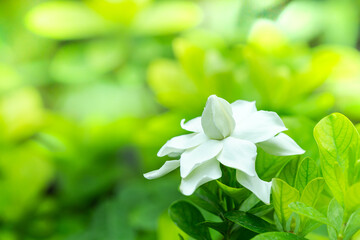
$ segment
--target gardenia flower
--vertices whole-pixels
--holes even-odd
[[[267,182],[260,179],[257,174],[255,168],[255,163],[257,152],[257,146],[262,148],[266,152],[273,155],[283,156],[303,154],[304,150],[299,147],[291,138],[282,132],[287,130],[279,116],[275,112],[261,111],[257,111],[255,102],[251,102],[239,100],[231,104],[225,100],[212,94],[208,99],[202,115],[185,123],[184,118],[181,122],[181,128],[194,133],[179,136],[171,139],[162,147],[158,153],[159,158],[166,155],[171,157],[175,157],[180,155],[180,159],[167,161],[160,169],[144,174],[144,178],[151,179],[158,178],[166,174],[180,166],[180,174],[182,179],[180,187],[180,191],[185,195],[191,195],[199,186],[213,180],[219,179],[222,175],[220,163],[228,167],[236,169],[236,177],[238,182],[246,188],[253,192],[256,196],[266,204],[270,203],[271,182]]]

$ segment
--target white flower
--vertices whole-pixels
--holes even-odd
[[[250,102],[239,100],[231,104],[225,100],[212,94],[208,99],[204,110],[202,116],[191,120],[186,123],[184,119],[180,122],[182,128],[193,133],[172,138],[162,147],[158,153],[159,158],[166,155],[173,157],[180,155],[180,160],[175,160],[167,161],[160,169],[144,174],[145,178],[152,179],[160,177],[179,167],[182,180],[180,187],[181,192],[185,195],[191,195],[198,187],[207,182],[220,178],[222,174],[220,167],[220,163],[228,167],[236,169],[236,177],[239,183],[251,191],[266,204],[270,203],[271,182],[267,182],[260,179],[255,170],[255,161],[257,153],[257,146],[261,148],[268,153],[273,155],[282,156],[303,154],[304,150],[299,147],[292,138],[281,132],[287,130],[279,116],[275,112],[261,111],[257,111],[255,102]]]

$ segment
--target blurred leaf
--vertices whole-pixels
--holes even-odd
[[[81,87],[74,88],[70,91],[64,94],[59,100],[59,106],[63,114],[79,120],[92,119],[108,122],[121,117],[140,116],[145,116],[154,111],[154,105],[149,92],[145,88],[137,86],[122,87],[112,83],[107,83],[103,83],[91,84]],[[129,104],[124,104],[125,101]]]
[[[152,1],[148,0],[131,0],[113,1],[91,0],[86,0],[85,3],[95,11],[103,17],[108,20],[123,24],[127,26],[131,24],[133,20],[137,13],[147,5],[147,4]]]
[[[160,216],[159,221],[157,233],[157,239],[160,240],[178,240],[180,233],[183,237],[184,235],[184,234],[174,223],[170,218],[167,212],[165,212]]]
[[[8,93],[0,98],[0,128],[2,132],[0,139],[3,141],[14,141],[23,139],[29,137],[33,134],[39,130],[43,123],[44,119],[44,113],[42,100],[40,95],[36,89],[32,88],[23,88],[18,90]]]
[[[112,30],[113,26],[94,12],[81,2],[61,1],[52,1],[50,2],[45,2],[38,5],[29,12],[26,18],[26,25],[33,32],[46,37],[63,40],[70,39],[75,39],[92,37],[97,35],[106,33]]]
[[[184,39],[179,38],[174,40],[173,45],[176,56],[178,58],[181,65],[187,75],[197,86],[202,87],[198,85],[204,77],[205,71],[205,51],[199,47],[192,44]]]
[[[202,15],[200,8],[196,4],[191,2],[181,1],[177,1],[173,2],[163,2],[155,3],[149,7],[140,12],[136,18],[133,27],[135,32],[140,34],[151,35],[163,35],[176,33],[193,27],[197,25],[201,21]]]
[[[69,44],[64,46],[57,51],[56,54],[52,60],[50,67],[50,73],[53,78],[61,83],[74,84],[85,82],[92,82],[98,80],[105,74],[113,70],[121,64],[124,58],[124,48],[123,44],[113,40],[96,40],[98,41],[93,41],[86,44]]]
[[[319,9],[324,9],[324,2],[304,1],[295,1],[297,2],[292,2],[285,6],[285,9],[281,13],[278,18],[276,23],[282,30],[286,34],[288,38],[294,41],[309,41],[317,37],[320,33],[324,23],[326,14],[319,12]],[[299,21],[300,18],[303,21]]]
[[[230,211],[232,212],[227,212],[225,215],[226,218],[235,223],[240,225],[241,226],[257,233],[261,233],[274,231],[275,230],[273,226],[269,223],[262,219],[254,215],[245,212],[237,211]]]
[[[148,81],[150,86],[154,91],[160,103],[167,107],[174,108],[174,107],[187,108],[191,102],[192,109],[201,109],[201,104],[197,99],[197,89],[195,84],[189,79],[185,75],[182,71],[180,67],[175,62],[168,60],[156,60],[149,66],[148,73]]]
[[[196,239],[211,239],[209,231],[205,226],[201,225],[205,220],[200,211],[195,207],[191,204],[185,201],[177,201],[171,205],[169,209],[169,213],[171,218],[176,224],[176,225],[186,233]]]
[[[1,175],[0,184],[0,195],[2,196],[0,200],[0,214],[2,221],[9,222],[18,221],[36,205],[39,199],[48,186],[48,183],[52,180],[54,172],[54,165],[51,160],[49,152],[36,142],[28,141],[14,148],[0,149],[0,171]]]

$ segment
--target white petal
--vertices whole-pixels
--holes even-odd
[[[180,187],[180,191],[185,195],[190,195],[201,185],[213,180],[219,179],[222,175],[221,169],[220,168],[219,163],[216,159],[212,159],[205,162],[200,166],[193,171],[190,175],[185,178],[182,179]]]
[[[197,117],[193,119],[192,119],[185,123],[185,119],[182,119],[181,122],[181,127],[185,130],[193,132],[202,132],[203,130],[202,131],[201,121],[201,117]]]
[[[280,118],[275,112],[261,111],[257,111],[249,116],[248,118],[244,119],[237,124],[232,136],[242,139],[248,140],[254,143],[262,142],[267,140],[273,137],[277,134],[283,131],[287,130],[284,124]]]
[[[221,152],[217,158],[223,165],[240,170],[246,173],[251,176],[256,175],[255,166],[255,162],[257,153],[257,149],[255,145],[251,142],[244,140],[237,139],[232,137],[229,137],[223,140],[223,148]]]
[[[233,131],[235,127],[235,122],[233,118],[232,109],[230,104],[225,100],[214,95],[211,95],[208,99],[204,110],[202,114],[201,120],[201,124],[204,132],[209,138],[214,139],[223,139],[229,136]]]
[[[257,175],[253,176],[250,176],[240,171],[237,171],[236,174],[237,181],[246,188],[248,189],[252,192],[262,201],[266,204],[270,204],[270,198],[271,188],[272,182],[267,182],[260,179]]]
[[[258,143],[257,145],[263,149],[266,152],[273,155],[279,156],[300,155],[304,153],[305,151],[291,138],[287,135],[283,133],[279,133],[278,135],[266,141]]]
[[[256,106],[255,103],[256,103],[255,101],[251,102],[246,101],[242,100],[238,100],[232,103],[231,104],[232,109],[233,113],[233,116],[236,123],[240,122],[241,120],[245,118],[250,117],[251,114],[257,112]]]
[[[171,139],[160,149],[157,155],[160,157],[167,155],[169,155],[173,156],[177,154],[181,153],[186,149],[195,147],[206,141],[208,139],[206,135],[203,133],[192,133],[194,134],[190,134],[178,136]]]
[[[194,148],[186,150],[181,156],[180,161],[180,169],[181,177],[184,178],[188,176],[191,172],[193,170],[200,165],[206,161],[211,159],[217,156],[221,150],[223,145],[221,141],[213,140],[209,140]]]
[[[149,172],[144,174],[144,177],[148,179],[153,179],[161,177],[174,170],[179,167],[180,163],[180,160],[172,160],[170,161],[166,161],[160,169]]]

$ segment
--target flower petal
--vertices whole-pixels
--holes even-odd
[[[272,138],[266,141],[258,143],[256,144],[260,147],[266,152],[273,155],[279,156],[300,155],[304,153],[305,151],[291,138],[287,135],[283,133],[279,133],[279,134]]]
[[[148,179],[153,179],[161,177],[174,170],[179,167],[180,163],[180,160],[172,160],[170,161],[166,161],[160,169],[149,172],[144,174],[144,177]]]
[[[160,157],[167,155],[171,155],[174,156],[174,155],[182,153],[186,149],[195,147],[206,141],[208,139],[206,135],[203,133],[194,133],[192,134],[188,134],[175,137],[169,140],[159,151],[157,155]]]
[[[212,159],[205,162],[200,166],[193,171],[187,177],[182,179],[180,187],[180,191],[185,195],[190,195],[200,186],[210,181],[218,179],[222,176],[222,173],[220,168],[219,163],[216,159]]]
[[[280,118],[275,112],[261,111],[257,111],[249,116],[248,118],[244,119],[237,124],[233,134],[231,135],[241,139],[248,140],[254,143],[262,142],[267,140],[273,137],[277,134],[283,131],[287,130],[284,124]]]
[[[270,204],[270,198],[271,188],[272,182],[267,182],[262,180],[257,176],[259,175],[251,176],[250,176],[243,172],[237,170],[236,175],[237,181],[246,188],[250,190],[252,192],[262,201],[266,204]]]
[[[193,119],[192,119],[185,123],[185,119],[182,119],[181,122],[181,127],[185,130],[193,132],[202,132],[203,130],[201,124],[201,117],[197,117]]]
[[[251,176],[256,176],[255,166],[255,162],[257,153],[257,149],[255,144],[251,142],[244,140],[238,139],[231,137],[229,137],[223,140],[223,148],[221,152],[217,158],[223,165],[240,170],[246,173]]]
[[[211,95],[208,99],[201,118],[201,123],[203,130],[208,137],[212,139],[217,139],[219,140],[229,136],[233,131],[235,127],[235,122],[233,118],[232,109],[230,104],[225,100],[216,96],[217,95]]]
[[[221,150],[223,145],[221,141],[213,140],[209,140],[194,148],[186,150],[181,156],[180,161],[180,169],[181,177],[184,178],[188,176],[194,169],[206,161],[211,159],[217,156]]]
[[[251,102],[246,101],[242,100],[238,100],[232,103],[231,104],[232,109],[233,113],[233,116],[236,123],[238,123],[245,118],[249,117],[251,114],[257,112],[256,106],[255,103],[256,103],[255,101]]]

